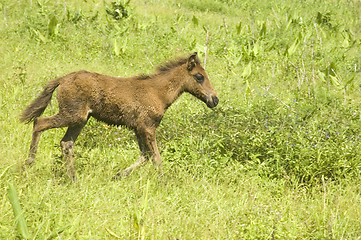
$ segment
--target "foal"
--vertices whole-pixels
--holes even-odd
[[[140,159],[129,167],[118,173],[115,177],[127,176],[136,168],[142,165],[151,159],[155,166],[161,167],[162,160],[157,147],[156,138],[156,129],[159,125],[168,107],[184,92],[188,92],[204,102],[210,108],[217,106],[219,100],[196,53],[176,61],[170,61],[158,67],[156,73],[151,75],[144,75],[125,78],[114,77],[85,71],[74,72],[49,82],[40,94],[22,113],[20,120],[24,122],[33,122],[33,131],[29,154],[26,164],[30,166],[34,161],[40,137],[43,131],[53,128],[69,127],[60,144],[70,178],[76,182],[76,174],[73,162],[73,146],[78,136],[90,117],[97,119],[111,125],[124,125],[135,131],[141,153]],[[59,113],[49,117],[40,117],[49,103],[56,88],[57,88],[57,98],[59,105]]]

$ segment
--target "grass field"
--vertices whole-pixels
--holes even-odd
[[[2,0],[0,6],[0,137],[0,239],[304,239],[361,239],[361,94],[361,2],[357,0],[253,1],[227,0],[152,0],[108,1]],[[90,120],[77,141],[75,151],[78,182],[71,183],[58,145],[66,129],[51,129],[42,135],[35,164],[25,172],[22,168],[30,145],[32,126],[19,123],[19,114],[50,80],[81,69],[117,76],[130,76],[143,73],[151,73],[156,65],[178,56],[185,56],[195,51],[199,53],[214,87],[219,94],[220,104],[212,110],[192,96],[184,94],[168,110],[157,132],[158,143],[163,159],[163,173],[161,177],[150,163],[120,181],[110,180],[114,175],[138,159],[139,152],[134,133],[123,127],[117,127]],[[57,112],[57,104],[55,99],[43,115],[51,115]]]

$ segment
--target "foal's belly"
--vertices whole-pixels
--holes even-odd
[[[118,105],[114,104],[112,105],[102,106],[98,106],[92,109],[91,108],[91,112],[90,116],[91,116],[98,120],[106,123],[112,125],[124,125],[133,128],[137,119],[140,114],[132,108],[130,107],[122,107]]]

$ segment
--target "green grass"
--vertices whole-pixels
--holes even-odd
[[[0,66],[0,239],[28,238],[33,239],[361,239],[360,181],[361,177],[360,137],[361,115],[360,98],[361,75],[361,24],[359,16],[361,5],[360,1],[238,1],[187,1],[97,1],[4,1],[0,3],[0,50],[2,59]],[[111,181],[114,175],[137,160],[139,152],[134,134],[124,127],[110,127],[91,119],[77,140],[75,152],[78,183],[71,184],[59,148],[59,141],[65,133],[64,129],[49,130],[42,135],[35,165],[26,171],[22,170],[31,139],[31,125],[20,124],[17,117],[49,80],[82,69],[118,76],[153,72],[154,66],[166,60],[195,51],[199,53],[220,99],[220,104],[212,111],[192,96],[184,95],[169,108],[157,132],[158,143],[163,159],[163,177],[149,164],[123,180]],[[44,115],[55,114],[58,105],[54,100]]]

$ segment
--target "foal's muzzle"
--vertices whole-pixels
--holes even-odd
[[[211,96],[208,98],[206,103],[209,108],[213,108],[217,106],[219,102],[219,100],[217,96]]]

